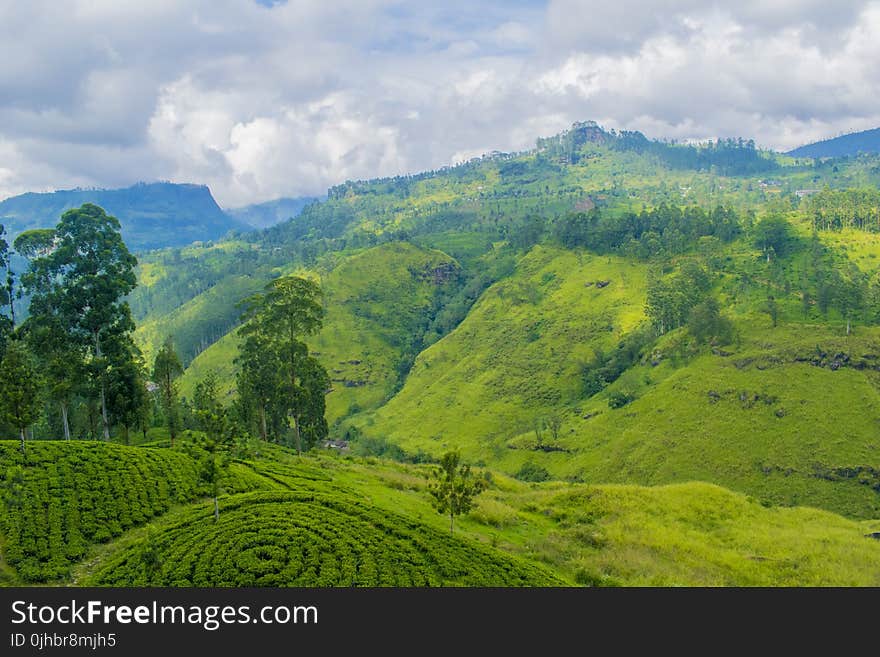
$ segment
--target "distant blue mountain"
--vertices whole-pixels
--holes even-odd
[[[855,155],[861,152],[880,153],[880,128],[875,128],[813,143],[799,147],[786,153],[794,157],[808,157],[812,158],[839,157]]]
[[[197,241],[216,240],[232,230],[251,230],[249,226],[224,213],[213,198],[208,187],[203,185],[164,183],[139,183],[123,189],[103,190],[74,189],[43,193],[27,193],[0,201],[0,224],[5,225],[7,234],[13,237],[28,229],[54,227],[64,211],[89,203],[97,204],[119,219],[123,237],[132,252],[171,246],[181,246]]]
[[[298,216],[308,204],[322,200],[316,197],[304,197],[290,198],[284,197],[274,200],[232,209],[226,209],[227,214],[240,222],[259,229],[266,228]]]

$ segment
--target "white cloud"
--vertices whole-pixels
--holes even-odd
[[[299,0],[267,8],[249,0],[203,0],[130,3],[78,0],[61,13],[54,2],[0,4],[0,197],[30,189],[93,185],[115,186],[155,178],[208,183],[222,204],[237,205],[282,195],[315,194],[340,181],[435,168],[491,150],[520,150],[578,120],[596,119],[610,127],[641,130],[650,136],[693,139],[721,136],[753,137],[761,144],[782,149],[845,131],[880,126],[880,83],[880,2],[800,0],[731,2],[627,0],[609,3],[551,0],[546,7],[501,1],[473,4],[462,0],[414,5],[396,0]]]

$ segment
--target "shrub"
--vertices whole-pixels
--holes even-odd
[[[550,479],[550,475],[546,468],[532,461],[527,461],[514,476],[521,481],[532,482],[542,482]]]
[[[613,409],[617,409],[627,405],[636,399],[636,397],[633,393],[626,391],[614,391],[609,395],[608,406]]]

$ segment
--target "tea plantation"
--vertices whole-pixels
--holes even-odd
[[[35,441],[28,445],[26,456],[22,456],[18,441],[0,441],[0,489],[4,501],[0,509],[0,528],[5,539],[4,558],[24,582],[44,582],[67,577],[71,565],[82,558],[91,544],[103,542],[166,511],[173,505],[192,500],[196,495],[197,476],[195,462],[186,455],[167,450],[135,449],[104,443],[79,441],[61,442]]]
[[[287,586],[318,587],[341,586],[562,586],[564,582],[542,569],[473,542],[349,498],[313,493],[276,492],[243,493],[226,499],[222,505],[219,522],[214,522],[207,505],[195,505],[156,524],[144,540],[125,548],[102,563],[85,583],[90,585],[183,586]]]

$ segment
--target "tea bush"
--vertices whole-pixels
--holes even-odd
[[[0,530],[5,538],[4,558],[25,582],[44,582],[66,577],[71,565],[83,557],[91,544],[103,542],[168,510],[172,505],[192,500],[198,495],[195,462],[188,456],[167,450],[129,448],[106,443],[78,441],[34,441],[28,444],[27,455],[23,458],[17,441],[0,441]]]
[[[560,581],[540,568],[475,543],[341,496],[312,492],[277,492],[246,493],[227,498],[222,504],[219,521],[215,522],[207,505],[194,506],[159,523],[147,542],[122,549],[96,568],[87,584],[96,585],[315,587],[348,586],[514,586],[561,585]]]

